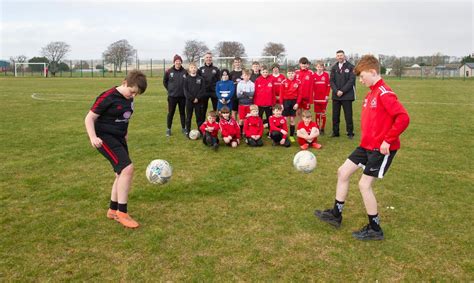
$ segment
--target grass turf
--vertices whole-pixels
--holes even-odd
[[[0,252],[0,279],[8,281],[108,280],[239,281],[313,281],[368,280],[399,281],[474,281],[472,212],[474,175],[473,170],[474,80],[387,80],[411,115],[411,124],[402,137],[402,146],[385,178],[374,185],[386,239],[381,242],[361,242],[353,239],[350,233],[366,223],[367,218],[357,186],[360,173],[353,175],[342,227],[338,230],[316,220],[313,209],[331,207],[334,199],[337,169],[358,144],[361,103],[367,89],[359,85],[354,110],[356,139],[322,137],[323,150],[317,151],[318,167],[312,174],[297,173],[292,166],[292,159],[298,148],[293,144],[291,148],[273,147],[267,139],[263,148],[248,148],[245,144],[236,149],[221,147],[217,153],[203,146],[201,141],[187,141],[181,133],[177,113],[174,118],[173,137],[165,138],[167,103],[161,78],[151,78],[146,95],[137,98],[129,130],[129,147],[136,171],[129,203],[130,213],[142,224],[138,230],[128,230],[105,218],[113,177],[111,165],[90,146],[82,121],[96,96],[107,88],[121,83],[119,78],[0,78],[3,115],[1,122],[0,205],[1,209]],[[163,186],[150,185],[143,176],[148,162],[155,158],[167,159],[175,169],[171,182]]]

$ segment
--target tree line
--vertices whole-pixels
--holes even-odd
[[[211,51],[215,56],[224,57],[246,57],[245,47],[242,43],[235,41],[223,41],[219,42],[215,45],[214,49],[210,49],[204,42],[194,39],[185,42],[182,53],[188,62],[193,62],[197,61],[207,52]],[[49,43],[40,50],[43,57],[34,57],[27,62],[28,57],[21,55],[10,57],[11,64],[18,63],[49,63],[49,71],[53,76],[60,71],[69,71],[69,66],[63,62],[67,55],[71,50],[71,46],[65,42],[59,41]],[[102,54],[102,58],[105,64],[109,64],[113,66],[114,70],[120,72],[124,64],[130,64],[134,59],[138,61],[138,51],[125,39],[111,43]],[[438,52],[430,56],[406,57],[400,57],[385,55],[379,55],[383,68],[390,67],[396,70],[400,70],[407,66],[418,64],[421,66],[435,66],[449,62],[449,57]],[[286,56],[286,49],[283,43],[268,42],[264,46],[260,55],[267,56],[275,56],[278,58],[282,58]],[[81,62],[80,65],[76,65],[71,68],[77,68],[86,69],[90,68],[87,62]],[[462,58],[461,63],[474,62],[474,58],[468,55]],[[355,62],[360,55],[356,54],[347,56]],[[99,64],[95,68],[100,69],[105,67]],[[332,59],[332,57],[323,59],[325,61]],[[31,68],[42,68],[39,66],[35,66]]]

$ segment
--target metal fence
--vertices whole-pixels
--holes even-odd
[[[49,70],[49,76],[83,78],[123,77],[127,75],[129,71],[136,69],[143,71],[149,77],[162,77],[167,69],[173,66],[172,60],[160,59],[142,59],[124,62],[121,66],[113,64],[108,64],[103,60],[67,60],[60,62],[58,71],[54,74]],[[416,66],[404,67],[396,71],[392,68],[386,68],[387,73],[382,75],[389,77],[402,79],[406,78],[421,79],[472,79],[474,70],[467,65],[455,64],[450,65],[436,66]],[[17,76],[24,77],[40,77],[44,76],[44,72],[33,65],[18,67],[17,72]],[[1,75],[6,76],[15,76],[15,68],[11,65],[0,68]],[[280,72],[286,75],[286,69],[290,66],[299,67],[296,61],[287,60],[281,64]],[[183,67],[187,68],[188,64],[183,61]],[[327,62],[326,66],[330,66],[333,62]],[[328,72],[330,67],[325,67]],[[315,65],[310,65],[314,69]],[[232,66],[223,66],[229,68]]]

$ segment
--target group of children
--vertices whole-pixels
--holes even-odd
[[[252,75],[248,70],[235,70],[233,74],[223,69],[221,81],[217,83],[216,91],[219,101],[220,122],[217,122],[218,115],[216,111],[210,111],[206,121],[202,122],[199,127],[203,135],[203,142],[217,149],[219,142],[218,136],[219,130],[225,144],[235,147],[239,145],[241,137],[241,125],[247,143],[251,146],[262,146],[264,123],[269,124],[269,136],[275,144],[290,146],[287,128],[287,117],[290,121],[290,138],[296,110],[302,109],[302,120],[298,125],[298,141],[302,149],[320,148],[317,139],[321,125],[311,120],[310,104],[313,91],[313,84],[323,86],[322,80],[316,83],[315,75],[307,68],[308,63],[306,58],[301,58],[300,65],[301,69],[295,72],[289,68],[287,79],[280,77],[279,87],[275,87],[276,81],[268,76],[268,71],[264,66],[261,71],[261,76],[256,78],[254,84],[250,79]],[[361,144],[350,155],[339,169],[334,207],[324,210],[317,210],[313,213],[320,220],[336,227],[340,227],[342,222],[342,212],[349,189],[350,178],[361,166],[364,170],[359,185],[369,221],[367,225],[352,234],[358,240],[383,240],[384,236],[380,223],[375,196],[372,187],[376,179],[384,177],[400,147],[400,135],[409,125],[409,115],[395,94],[379,75],[380,63],[373,55],[364,55],[358,63],[354,71],[361,83],[370,88],[362,107],[361,124]],[[130,191],[134,168],[129,156],[127,142],[129,120],[133,112],[133,101],[136,96],[146,91],[147,83],[145,75],[139,71],[131,71],[120,86],[111,88],[97,97],[85,119],[85,124],[91,145],[99,151],[111,164],[115,172],[107,218],[116,220],[127,228],[136,228],[140,225],[127,212],[128,193]],[[204,82],[196,73],[195,67],[191,66],[189,79],[184,90],[190,102],[196,104]],[[242,78],[235,88],[225,81],[238,77],[238,71],[242,71]],[[230,113],[235,109],[239,110],[239,123]],[[233,91],[238,99],[238,109],[234,103]],[[266,121],[262,120],[262,114],[266,112]],[[273,116],[268,114],[273,109]],[[187,119],[188,127],[191,119]]]
[[[263,129],[268,128],[267,136],[272,139],[274,145],[290,146],[291,142],[297,142],[302,149],[315,148],[320,149],[321,145],[317,143],[317,137],[324,132],[326,121],[326,110],[330,89],[329,76],[324,70],[324,62],[316,62],[316,72],[309,70],[309,60],[303,56],[299,61],[300,69],[296,70],[292,67],[288,68],[286,77],[279,72],[280,66],[273,63],[271,75],[267,66],[261,65],[257,62],[252,62],[252,69],[241,69],[241,58],[235,57],[232,73],[227,68],[221,71],[221,80],[216,83],[217,111],[208,112],[208,120],[205,124],[219,122],[219,127],[223,141],[235,148],[243,137],[249,146],[262,146]],[[219,147],[218,130],[213,127],[203,126],[204,122],[197,119],[196,123],[202,135],[204,143],[216,149]],[[189,69],[189,76],[196,77],[196,66],[191,62]],[[187,111],[186,124],[186,133],[188,133],[192,114]],[[198,97],[203,88],[194,88],[196,94],[189,94],[185,97]],[[316,117],[313,122],[310,110],[313,103]],[[208,132],[213,133],[211,142]],[[296,125],[297,116],[301,121]]]

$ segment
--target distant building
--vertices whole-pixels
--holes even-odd
[[[459,73],[460,77],[472,77],[473,75],[474,67],[474,63],[465,63],[465,64],[460,66],[459,69]]]
[[[3,72],[7,70],[10,66],[10,62],[4,60],[0,60],[0,71]]]

